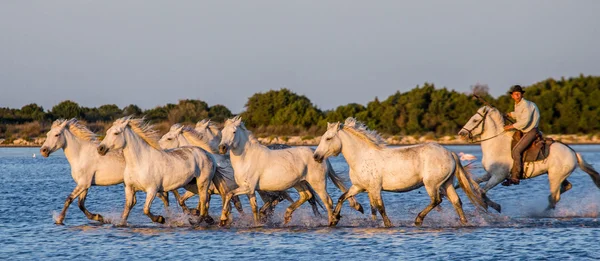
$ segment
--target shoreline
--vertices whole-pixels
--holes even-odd
[[[439,138],[434,138],[427,136],[416,136],[390,136],[384,139],[388,146],[405,146],[419,144],[429,142],[436,142],[443,145],[455,145],[459,146],[476,145],[481,144],[477,142],[473,143],[466,142],[457,136],[446,136]],[[266,137],[258,138],[259,142],[264,145],[277,144],[284,144],[292,146],[316,146],[319,144],[321,136],[307,139],[300,136],[280,136],[274,137]],[[544,136],[548,138],[552,138],[557,141],[570,145],[591,145],[600,144],[600,135],[550,134]],[[27,141],[20,139],[14,141],[13,144],[0,144],[0,148],[16,148],[39,147],[43,144],[46,138],[37,138],[32,141]]]

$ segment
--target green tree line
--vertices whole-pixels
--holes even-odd
[[[365,105],[353,103],[341,105],[334,109],[322,111],[305,96],[299,95],[287,89],[273,90],[262,93],[257,93],[248,98],[245,109],[241,114],[247,126],[261,134],[274,135],[320,135],[325,130],[326,122],[342,121],[350,115],[364,122],[371,128],[388,135],[408,135],[430,133],[438,135],[455,135],[467,120],[482,106],[481,102],[472,98],[471,93],[463,93],[445,88],[437,88],[432,84],[426,83],[406,92],[397,91],[385,99],[376,98]],[[89,123],[100,122],[109,122],[126,115],[144,116],[152,122],[185,123],[194,123],[206,117],[219,123],[234,115],[223,105],[208,106],[206,102],[199,100],[181,100],[176,104],[168,104],[144,111],[134,104],[121,108],[113,104],[103,105],[97,108],[82,107],[74,101],[66,100],[47,110],[36,104],[28,104],[19,109],[0,108],[0,139],[4,136],[8,125],[23,124],[34,122],[48,123],[59,118],[79,118]],[[536,103],[541,111],[541,130],[547,133],[571,134],[580,133],[595,133],[600,131],[600,77],[580,75],[572,78],[556,80],[551,78],[526,87],[524,97]],[[511,111],[514,105],[509,95],[505,94],[495,98],[488,93],[489,89],[484,85],[474,85],[472,90],[503,111]]]

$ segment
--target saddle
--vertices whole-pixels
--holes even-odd
[[[555,142],[552,138],[544,138],[541,132],[538,131],[535,139],[532,143],[523,153],[523,162],[530,162],[539,161],[543,160],[547,158],[549,154],[551,144]],[[517,143],[523,136],[523,132],[518,130],[514,134],[511,143],[511,151]]]

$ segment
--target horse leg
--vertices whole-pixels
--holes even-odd
[[[333,211],[333,203],[331,198],[327,192],[326,185],[326,180],[319,181],[317,181],[309,182],[310,187],[312,187],[315,192],[316,193],[317,193],[321,200],[323,202],[328,213],[328,218],[329,226],[336,226],[334,225],[338,223],[337,222],[334,218]]]
[[[375,206],[381,215],[383,219],[385,228],[386,227],[392,227],[392,224],[386,213],[383,200],[382,199],[381,195],[381,191],[369,191],[369,196],[370,200],[372,203],[371,204]]]
[[[257,191],[264,204],[263,205],[260,209],[259,212],[259,216],[262,222],[266,222],[271,215],[272,215],[274,211],[274,207],[273,204],[277,204],[279,200],[279,198],[268,192],[262,191]]]
[[[94,214],[88,211],[85,207],[85,202],[87,195],[89,189],[84,189],[86,190],[82,191],[78,198],[78,205],[80,210],[85,214],[88,219],[101,222],[102,223],[104,223],[104,221],[103,217],[99,214]]]
[[[135,196],[136,192],[133,187],[125,185],[125,198],[126,198],[125,202],[125,206],[121,217],[121,221],[118,226],[125,226],[127,223],[127,219],[131,210],[135,204],[136,200]]]
[[[305,202],[309,199],[311,194],[308,191],[304,185],[297,185],[293,187],[298,191],[299,195],[299,199],[295,202],[290,205],[286,210],[286,212],[284,218],[284,224],[286,224],[290,221],[292,217],[292,213]]]
[[[364,191],[366,191],[365,190],[355,185],[352,185],[348,190],[339,197],[337,204],[335,208],[335,209],[330,217],[330,226],[334,226],[338,223],[341,218],[340,212],[343,205],[343,202],[350,197],[354,196]],[[372,213],[375,208],[372,208]]]
[[[501,205],[498,204],[487,197],[487,192],[502,182],[506,179],[506,175],[502,175],[498,173],[494,172],[491,172],[491,177],[484,185],[481,193],[482,197],[486,204],[494,209],[499,213],[501,213]]]
[[[240,196],[233,196],[232,199],[234,206],[238,212],[242,215],[244,215],[244,214],[241,201],[239,197]]]
[[[173,190],[172,191],[172,192],[176,200],[181,207],[183,212],[187,214],[191,213],[190,212],[189,208],[186,206],[185,201],[182,196],[181,197],[177,189]],[[187,191],[186,194],[183,196],[187,195]]]
[[[207,203],[208,205],[210,198],[210,196],[208,192],[210,181],[210,180],[207,182],[203,182],[201,179],[197,178],[196,181],[198,192],[199,197],[198,208],[200,211],[200,222],[205,221],[209,224],[210,224],[214,223],[214,219],[208,215]],[[229,204],[229,202],[226,203]]]
[[[67,210],[70,205],[74,199],[78,197],[84,190],[87,190],[87,188],[83,186],[76,186],[72,192],[67,198],[65,201],[63,208],[61,212],[57,218],[55,222],[55,224],[62,225],[66,215]]]
[[[484,182],[486,182],[490,180],[492,176],[493,175],[488,172],[485,173],[485,174],[479,177],[475,177],[474,180],[477,184]]]
[[[248,194],[248,198],[250,203],[254,218],[254,221],[256,226],[260,225],[259,215],[258,211],[258,207],[256,199],[256,196],[254,192],[252,192]]]
[[[572,184],[567,180],[566,179],[562,182],[560,192],[562,194],[568,191],[572,188]]]
[[[168,192],[164,191],[166,192],[159,192],[156,196],[160,198],[162,200],[166,210],[167,209],[169,208],[169,201]]]
[[[454,207],[456,211],[459,216],[461,222],[464,226],[468,222],[466,218],[462,207],[462,203],[454,188],[453,184],[453,178],[450,178],[449,180],[444,183],[445,193],[446,197],[447,197]]]
[[[549,204],[546,210],[554,209],[556,205],[560,199],[562,193],[563,187],[563,183],[565,187],[565,191],[568,190],[567,187],[572,187],[572,186],[566,179],[569,173],[563,177],[559,177],[556,179],[551,178],[554,176],[550,171],[548,174],[549,180],[550,194],[548,198]],[[566,180],[566,184],[564,184],[565,182]]]
[[[440,185],[436,186],[432,184],[427,184],[427,182],[425,182],[425,187],[431,199],[431,203],[422,211],[419,213],[415,220],[415,225],[417,226],[421,226],[424,218],[432,209],[439,205],[442,201],[442,200],[439,193],[439,186]]]
[[[223,207],[219,226],[224,226],[226,225],[229,218],[230,208],[230,202],[233,196],[236,196],[244,194],[249,194],[250,192],[250,188],[248,187],[239,187],[235,189],[226,194],[223,200]]]
[[[143,210],[144,214],[148,216],[153,222],[155,222],[163,224],[165,223],[165,218],[162,216],[158,215],[156,216],[151,213],[150,210],[152,203],[155,198],[157,194],[157,192],[152,190],[149,190],[146,194],[146,199]]]
[[[373,202],[371,197],[369,197],[370,204],[371,216],[371,217],[373,221],[377,221],[377,211],[376,204]]]

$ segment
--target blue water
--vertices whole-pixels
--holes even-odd
[[[0,258],[31,260],[114,259],[131,260],[145,259],[210,260],[245,259],[314,260],[318,258],[325,260],[383,260],[426,259],[430,260],[489,259],[570,259],[575,260],[600,259],[600,219],[600,191],[586,174],[577,169],[569,179],[574,189],[564,194],[555,211],[544,212],[549,192],[546,176],[524,181],[519,186],[497,187],[488,195],[503,206],[503,214],[477,212],[460,191],[469,223],[468,227],[460,225],[457,215],[447,199],[443,202],[441,211],[432,211],[426,218],[422,227],[414,227],[414,217],[430,202],[426,192],[422,189],[400,194],[383,193],[388,214],[394,224],[394,228],[384,228],[381,219],[376,222],[371,221],[369,213],[362,215],[345,205],[342,212],[342,219],[337,228],[329,228],[325,217],[316,219],[307,205],[297,210],[290,225],[282,225],[283,213],[289,203],[285,202],[278,206],[273,220],[261,227],[253,227],[251,215],[241,217],[234,211],[235,221],[229,229],[208,226],[192,227],[176,205],[172,203],[167,213],[161,201],[156,200],[151,210],[155,213],[167,215],[167,225],[153,224],[142,212],[142,204],[137,204],[130,215],[128,228],[88,221],[74,202],[68,211],[64,226],[54,225],[54,218],[61,209],[65,199],[74,187],[69,165],[61,150],[46,158],[41,158],[37,148],[0,148]],[[123,185],[109,187],[92,187],[86,202],[87,209],[117,222],[124,204]],[[600,146],[594,145],[572,146],[600,170]],[[448,146],[453,151],[470,153],[481,157],[480,146]],[[342,156],[332,159],[334,168],[340,172],[348,168]],[[215,196],[211,205],[210,214],[218,220],[220,198]],[[471,170],[478,176],[484,173],[477,161]],[[368,199],[365,193],[357,198],[368,210]],[[335,202],[340,193],[330,184],[330,193]],[[138,202],[143,202],[145,193],[138,193]],[[248,202],[243,198],[245,210],[250,213]],[[197,199],[191,198],[187,205],[196,205]]]

